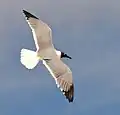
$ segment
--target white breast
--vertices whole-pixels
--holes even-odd
[[[61,51],[56,50],[56,53],[59,58],[61,58]]]

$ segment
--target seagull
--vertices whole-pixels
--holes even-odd
[[[72,76],[72,72],[68,66],[60,59],[62,58],[66,58],[73,59],[65,53],[57,50],[55,49],[53,44],[52,41],[52,31],[50,27],[45,23],[37,17],[34,15],[25,10],[23,10],[23,13],[25,16],[29,26],[31,28],[35,44],[36,48],[36,51],[34,51],[27,49],[23,48],[21,51],[20,56],[20,60],[23,65],[28,69],[32,69],[35,68],[40,60],[41,60],[50,73],[54,79],[58,87],[69,102],[73,102],[74,98],[74,88]]]

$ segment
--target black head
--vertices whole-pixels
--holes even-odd
[[[69,56],[63,52],[61,52],[61,58],[67,58],[71,59],[73,58]]]

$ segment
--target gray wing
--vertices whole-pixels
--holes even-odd
[[[23,11],[23,12],[25,15],[27,21],[32,31],[34,40],[37,50],[37,51],[45,48],[53,46],[52,43],[52,33],[50,27],[38,18],[30,13],[24,10]]]
[[[51,60],[43,60],[43,63],[46,67],[55,80],[56,83],[58,88],[60,88],[60,89],[68,100],[69,102],[73,102],[74,96],[74,87],[72,77],[72,73],[71,71],[66,64],[64,64],[58,57],[54,57],[56,58],[52,58]]]

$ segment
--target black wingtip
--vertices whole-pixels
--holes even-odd
[[[28,18],[33,18],[38,19],[38,18],[25,10],[23,10],[23,12],[25,15],[27,19],[28,20],[30,19]]]
[[[64,94],[68,100],[70,104],[72,101],[73,103],[74,97],[74,85],[72,84],[70,88],[67,92],[65,90],[64,93],[66,94]]]

